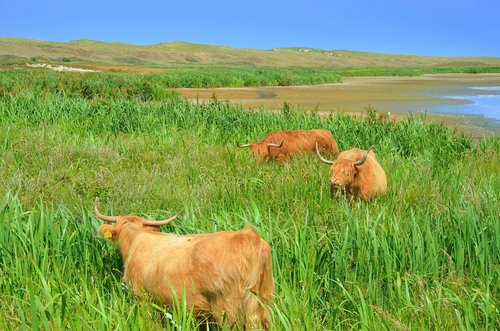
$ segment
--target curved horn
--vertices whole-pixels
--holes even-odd
[[[318,143],[316,143],[316,153],[321,161],[325,163],[330,165],[333,164],[333,161],[328,160],[324,158],[320,155]]]
[[[117,222],[117,217],[115,216],[109,216],[102,214],[98,209],[98,205],[99,199],[100,198],[96,197],[94,205],[94,212],[97,217],[105,221],[115,223]]]
[[[376,145],[372,145],[365,153],[362,159],[359,160],[354,163],[354,165],[355,167],[364,164],[371,149],[372,150],[375,146]]]
[[[182,211],[182,210],[176,214],[168,219],[159,221],[151,220],[144,220],[142,221],[143,225],[147,226],[151,226],[158,227],[169,224],[169,223],[178,218]]]
[[[237,145],[239,148],[250,147],[251,147],[252,144],[251,143],[249,144],[241,144],[237,143]]]
[[[279,144],[269,143],[267,145],[268,148],[273,147],[279,148],[283,146],[284,140],[282,140],[282,142],[278,145]]]

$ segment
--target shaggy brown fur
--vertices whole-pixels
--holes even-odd
[[[378,162],[376,156],[373,151],[369,152],[364,163],[360,165],[356,165],[365,157],[366,151],[357,148],[353,148],[339,154],[336,160],[325,162],[331,164],[331,172],[330,183],[333,191],[338,191],[338,189],[344,189],[348,198],[357,197],[366,200],[370,200],[378,195],[382,195],[386,194],[387,184],[386,174]]]
[[[136,216],[106,216],[98,213],[96,200],[96,214],[99,218],[116,223],[112,225],[102,225],[98,230],[103,236],[118,244],[124,263],[124,281],[139,295],[145,292],[159,303],[171,304],[175,296],[180,299],[184,295],[189,306],[194,308],[197,315],[201,317],[213,316],[218,323],[222,323],[225,313],[225,321],[228,326],[235,325],[249,328],[268,327],[268,321],[264,307],[272,298],[274,293],[274,285],[272,270],[271,250],[269,244],[264,241],[253,228],[247,228],[237,231],[226,231],[207,234],[179,235],[158,232],[158,227],[144,225],[144,219]]]
[[[318,144],[322,150],[326,151],[326,153],[334,156],[338,156],[339,150],[336,141],[330,131],[323,129],[316,129],[314,130],[304,130],[282,131],[277,131],[269,133],[262,141],[239,146],[242,147],[251,147],[252,153],[258,158],[264,160],[276,160],[283,161],[292,155],[305,152],[310,152],[314,153],[316,144]]]

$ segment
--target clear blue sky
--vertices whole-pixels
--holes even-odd
[[[56,41],[66,41],[85,38],[106,41],[116,41],[142,45],[179,40],[198,43],[264,49],[299,46],[320,48],[330,50],[353,50],[403,54],[467,56],[500,56],[500,0],[338,0],[240,1],[195,0],[161,1],[145,0],[132,2],[124,1],[88,0],[84,1],[60,0],[37,1],[15,0],[0,0],[0,37],[17,37]]]

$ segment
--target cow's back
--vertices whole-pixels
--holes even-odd
[[[249,274],[252,268],[254,262],[258,259],[261,242],[261,238],[255,230],[251,228],[247,228],[237,231],[228,231],[217,233],[217,236],[207,238],[197,243],[192,252],[193,267],[200,272],[200,280],[203,287],[214,292],[223,291],[222,284],[229,284],[233,282],[242,282],[253,283],[255,276]]]
[[[193,267],[199,271],[199,284],[211,310],[217,315],[225,311],[227,320],[235,322],[244,315],[245,323],[256,326],[260,323],[264,325],[268,322],[260,301],[265,303],[274,295],[274,283],[272,273],[272,263],[270,246],[258,234],[253,228],[246,228],[239,231],[223,233],[223,237],[212,238],[216,240],[204,240],[198,243],[193,251]],[[240,304],[235,306],[236,302]],[[257,299],[254,294],[258,295]]]
[[[137,235],[131,247],[130,254],[124,261],[125,267],[124,279],[132,288],[136,294],[141,295],[144,291],[149,293],[155,301],[168,304],[172,303],[175,295],[180,299],[184,294],[189,305],[193,305],[196,313],[212,312],[217,321],[221,323],[224,311],[229,325],[236,322],[255,326],[267,324],[267,318],[260,302],[266,303],[273,296],[274,288],[270,247],[252,227],[237,231],[226,231],[209,234],[179,235],[171,234],[142,232]],[[255,297],[252,292],[256,293],[259,297]]]
[[[336,157],[339,153],[338,145],[333,135],[330,131],[323,129],[318,129],[310,131],[315,135],[315,140],[312,147],[312,152],[315,152],[316,148],[316,141],[319,146],[323,148],[327,155],[330,154]]]
[[[332,134],[328,130],[322,129],[316,129],[312,130],[300,130],[278,131],[269,133],[263,140],[264,143],[281,144],[282,141],[284,145],[280,148],[271,148],[271,153],[276,156],[279,155],[290,155],[295,153],[308,152],[314,153],[316,148],[316,143],[329,154],[338,155],[338,146]]]
[[[144,290],[150,294],[153,298],[162,303],[167,303],[172,302],[173,298],[172,289],[176,289],[176,296],[182,295],[182,288],[191,283],[195,274],[193,271],[191,258],[192,252],[197,243],[211,234],[189,235],[180,235],[161,233],[141,232],[136,237],[130,249],[130,253],[124,260],[125,269],[124,272],[124,281],[130,284],[136,294],[141,294]],[[186,290],[186,299],[198,308],[204,307],[204,302],[196,292],[187,287]]]

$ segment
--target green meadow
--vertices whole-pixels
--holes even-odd
[[[273,330],[491,330],[500,329],[500,136],[476,142],[443,126],[415,117],[392,123],[372,110],[363,120],[339,114],[325,116],[284,107],[283,112],[251,111],[214,99],[206,103],[190,103],[165,87],[167,78],[155,75],[97,74],[86,75],[14,70],[0,72],[0,330],[71,329],[114,330],[197,329],[198,325],[182,298],[172,307],[162,307],[145,298],[137,298],[121,284],[122,262],[118,249],[96,234],[102,222],[93,217],[92,206],[95,196],[101,197],[100,210],[111,215],[137,214],[152,218],[166,218],[183,208],[182,217],[161,230],[180,234],[202,233],[253,226],[272,247],[275,298],[269,309]],[[313,155],[298,156],[284,165],[260,162],[235,144],[260,139],[271,130],[326,128],[334,134],[341,150],[376,145],[375,152],[388,177],[388,194],[370,203],[331,198],[328,184],[329,168]],[[176,323],[165,317],[168,312]]]

